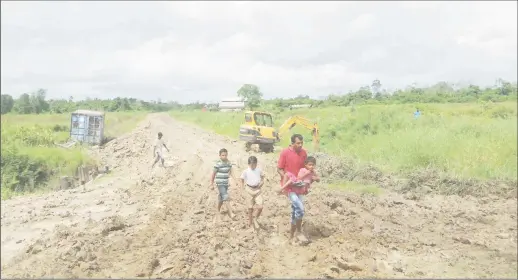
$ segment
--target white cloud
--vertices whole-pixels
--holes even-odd
[[[48,89],[50,97],[99,97],[130,96],[139,98],[186,101],[213,100],[233,95],[243,83],[259,84],[267,97],[287,97],[302,94],[317,96],[354,90],[377,79],[389,88],[402,87],[414,82],[428,84],[443,80],[455,81],[464,80],[482,85],[491,84],[498,77],[516,81],[517,69],[517,4],[511,1],[499,2],[289,2],[170,2],[2,2],[2,92],[16,95],[42,87]]]

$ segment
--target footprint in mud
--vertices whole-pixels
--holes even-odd
[[[311,240],[318,240],[323,238],[327,238],[333,234],[334,232],[333,230],[324,225],[322,225],[316,224],[311,221],[307,221],[302,224],[303,231],[310,239]]]

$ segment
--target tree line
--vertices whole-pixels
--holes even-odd
[[[68,99],[46,99],[46,89],[40,89],[31,93],[23,93],[19,98],[15,99],[10,94],[1,94],[1,114],[5,114],[11,112],[19,114],[60,113],[67,113],[72,112],[78,109],[83,109],[103,111],[107,112],[130,111],[151,111],[156,112],[173,110],[182,106],[176,102],[169,102],[165,103],[160,101],[146,101],[130,98],[119,97],[112,99],[98,99],[98,98],[75,101],[71,95]]]
[[[346,94],[331,94],[326,97],[318,99],[311,98],[307,95],[300,94],[293,98],[277,98],[269,100],[262,100],[263,95],[258,86],[250,84],[243,85],[238,91],[238,95],[247,101],[248,107],[252,109],[264,106],[268,106],[276,108],[286,108],[298,104],[307,104],[313,107],[338,106],[353,106],[361,104],[392,104],[415,103],[465,103],[481,101],[500,102],[510,100],[517,100],[518,87],[516,83],[511,83],[498,78],[496,85],[483,88],[475,85],[471,85],[464,87],[456,87],[452,84],[445,82],[440,82],[428,87],[418,87],[414,85],[407,86],[405,89],[398,89],[392,92],[382,89],[382,83],[378,80],[374,80],[370,86],[364,86],[355,91],[351,91]]]
[[[292,98],[278,98],[267,100],[263,100],[263,94],[258,86],[253,84],[245,84],[235,93],[247,101],[247,106],[253,109],[263,106],[286,108],[296,104],[308,104],[314,107],[337,106],[351,106],[368,103],[379,103],[383,104],[400,103],[464,103],[482,101],[498,102],[517,99],[517,84],[498,79],[495,86],[483,88],[475,85],[457,88],[453,85],[446,82],[441,82],[428,87],[418,87],[413,85],[390,92],[382,89],[382,83],[378,80],[374,80],[370,86],[365,86],[345,94],[331,94],[324,98],[318,99],[311,98],[307,95],[300,94]],[[59,113],[68,113],[78,109],[88,109],[108,112],[127,111],[151,111],[156,112],[174,110],[194,110],[206,107],[217,107],[217,104],[212,104],[201,102],[195,102],[188,104],[180,104],[176,102],[146,101],[130,98],[119,97],[112,99],[90,99],[75,101],[71,95],[68,99],[46,99],[46,89],[40,89],[31,93],[23,93],[17,100],[8,94],[1,94],[1,115],[12,112],[22,114]]]

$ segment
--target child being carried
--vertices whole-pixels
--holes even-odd
[[[299,189],[303,194],[307,194],[310,186],[314,179],[318,178],[314,169],[316,164],[316,159],[310,155],[305,161],[305,167],[300,169],[299,173],[296,176],[290,172],[286,172],[284,176],[284,182],[285,182],[283,186],[279,192],[280,194],[285,193],[290,186],[294,188]]]

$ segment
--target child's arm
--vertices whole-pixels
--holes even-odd
[[[259,184],[259,187],[262,187],[264,183],[264,180],[265,176],[263,172],[261,170],[261,176],[260,174],[261,180]]]
[[[243,171],[243,172],[240,177],[241,187],[244,188],[246,176],[246,171]]]
[[[216,174],[218,170],[218,166],[217,164],[213,167],[213,171],[211,176],[210,183],[211,189],[214,189],[214,182],[216,175]]]
[[[210,185],[211,189],[214,189],[214,182],[216,175],[217,171],[214,170],[212,173],[210,181]]]
[[[166,146],[164,142],[163,145],[168,152],[169,152],[169,150]]]
[[[239,182],[235,175],[234,167],[232,166],[230,169],[229,174],[231,178],[232,176],[232,179],[234,182],[236,186],[240,186],[239,185],[238,181]]]

